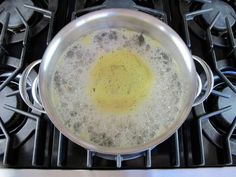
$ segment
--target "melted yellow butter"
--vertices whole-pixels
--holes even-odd
[[[102,110],[111,112],[120,113],[124,113],[135,109],[139,103],[145,100],[149,94],[151,89],[152,84],[154,80],[154,75],[150,67],[143,60],[140,56],[129,51],[122,49],[124,50],[117,50],[109,53],[105,53],[98,58],[97,61],[90,71],[90,80],[89,93],[98,108]]]

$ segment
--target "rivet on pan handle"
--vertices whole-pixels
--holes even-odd
[[[206,82],[204,83],[203,84],[201,78],[198,73],[197,76],[198,88],[197,92],[193,106],[200,104],[207,99],[211,92],[212,92],[214,84],[214,79],[213,74],[210,68],[206,62],[202,59],[200,57],[192,55],[193,59],[200,64],[206,77]],[[206,85],[206,88],[203,87]]]
[[[37,65],[41,63],[41,60],[36,60],[26,67],[21,76],[19,83],[19,91],[21,96],[24,101],[30,108],[34,110],[42,113],[46,113],[42,105],[40,97],[38,90],[38,75],[36,78],[33,82],[31,90],[32,95],[34,100],[36,104],[34,104],[30,101],[28,93],[26,88],[27,86],[27,79],[33,68]]]

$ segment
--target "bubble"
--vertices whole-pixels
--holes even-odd
[[[150,46],[151,45],[147,44],[145,49],[147,50],[145,51],[149,51],[150,50]]]
[[[110,31],[109,36],[108,36],[110,40],[117,40],[118,37],[116,31]]]
[[[79,132],[81,127],[81,123],[79,122],[75,122],[73,125],[74,130],[77,132]]]
[[[69,50],[66,55],[68,58],[72,58],[74,56],[74,52],[71,50]]]
[[[76,117],[78,113],[75,111],[70,111],[70,116],[72,117]]]
[[[137,36],[138,40],[139,47],[140,46],[141,46],[145,44],[145,40],[142,34],[141,34]]]

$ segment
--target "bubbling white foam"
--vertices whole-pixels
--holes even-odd
[[[58,111],[65,126],[78,137],[97,146],[127,148],[143,144],[151,141],[165,133],[169,128],[175,124],[184,103],[185,86],[180,75],[180,68],[173,58],[165,51],[158,42],[147,35],[121,28],[119,29],[106,29],[95,31],[87,36],[82,36],[74,43],[66,49],[56,65],[52,87],[53,91],[53,98],[56,111]],[[142,104],[139,108],[133,111],[122,114],[108,113],[98,110],[86,92],[89,76],[89,71],[94,64],[101,53],[107,52],[124,48],[140,55],[146,62],[154,74],[155,83],[148,98]]]

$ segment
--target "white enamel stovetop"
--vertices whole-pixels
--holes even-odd
[[[236,177],[236,167],[225,167],[221,168],[220,167],[216,168],[206,168],[184,169],[173,169],[167,170],[169,169],[141,170],[113,170],[115,171],[109,170],[39,170],[23,169],[17,170],[19,169],[0,169],[0,177]]]

